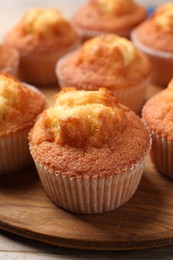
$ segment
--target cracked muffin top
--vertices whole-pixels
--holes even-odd
[[[144,7],[138,4],[131,0],[90,0],[76,12],[73,18],[74,25],[82,29],[86,29],[90,31],[100,32],[113,33],[120,33],[128,30],[132,28],[138,24],[145,19],[147,15]]]
[[[43,53],[48,50],[50,52],[58,48],[64,48],[73,44],[78,40],[77,34],[68,21],[64,19],[60,13],[56,9],[50,8],[36,8],[30,10],[26,12],[16,26],[6,35],[5,40],[5,44],[11,45],[15,47],[21,51],[26,51],[29,53]]]
[[[140,25],[134,30],[136,36],[140,41],[140,42],[153,49],[160,51],[173,53],[173,44],[172,46],[173,38],[173,3],[167,3],[163,5],[159,7],[158,7],[151,17]]]
[[[36,161],[54,171],[66,175],[67,173],[71,176],[77,175],[79,177],[85,175],[85,177],[108,174],[108,175],[113,173],[118,174],[124,172],[142,159],[145,155],[149,148],[149,135],[142,122],[131,110],[126,107],[119,104],[114,96],[107,90],[102,88],[97,91],[79,91],[74,88],[69,88],[61,91],[56,97],[55,103],[50,107],[44,111],[35,124],[29,135],[30,149]]]
[[[105,35],[99,36],[89,40],[84,43],[79,50],[73,53],[69,54],[65,57],[58,63],[57,68],[60,78],[62,77],[65,83],[68,85],[74,86],[78,88],[82,83],[82,87],[87,90],[88,89],[96,90],[104,83],[104,87],[111,89],[134,86],[135,84],[138,85],[146,80],[150,76],[151,72],[151,66],[147,58],[144,54],[137,50],[135,46],[128,40],[124,38],[116,36],[112,34]]]
[[[1,73],[0,76],[0,136],[4,136],[10,133],[14,133],[22,129],[30,127],[34,124],[35,118],[42,112],[45,107],[45,97],[38,91],[28,86],[28,87],[23,84],[19,81],[11,76]]]

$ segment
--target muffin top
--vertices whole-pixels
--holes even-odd
[[[30,127],[34,124],[35,119],[37,115],[41,113],[45,106],[45,99],[43,95],[39,92],[23,85],[23,84],[13,77],[6,74],[1,73],[0,76],[0,136],[4,136],[21,130],[22,129]]]
[[[168,3],[158,8],[153,16],[153,20],[157,27],[162,31],[164,31],[173,34],[173,3]]]
[[[37,8],[29,10],[25,13],[17,25],[9,32],[5,38],[5,43],[13,46],[22,51],[32,52],[43,53],[48,50],[50,52],[54,50],[54,49],[67,47],[77,41],[77,35],[76,33],[68,21],[65,20],[58,11],[52,8]]]
[[[61,91],[56,97],[55,103],[51,107],[44,111],[37,121],[29,136],[31,153],[36,161],[54,171],[64,175],[68,174],[71,176],[77,175],[78,177],[85,176],[85,177],[109,174],[113,173],[118,174],[124,172],[142,159],[145,155],[149,148],[149,136],[140,119],[129,109],[119,104],[116,100],[114,96],[110,94],[108,90],[102,88],[97,91],[78,91],[74,88],[69,88]]]
[[[105,31],[111,33],[123,30],[127,30],[140,22],[146,18],[146,12],[145,8],[131,0],[90,0],[74,15],[73,20],[74,24],[86,29],[104,32]]]
[[[160,51],[169,52],[173,53],[173,43],[172,45],[173,39],[173,3],[167,3],[163,5],[159,7],[158,7],[151,17],[136,28],[135,31],[138,39],[147,46]]]
[[[134,11],[136,7],[136,4],[131,0],[92,0],[91,2],[97,6],[97,12],[103,15],[107,15],[118,16],[125,15],[129,13]]]
[[[173,141],[173,80],[172,80],[166,89],[160,92],[151,98],[146,104],[143,109],[143,115],[142,115],[146,123],[150,129],[163,137],[167,138],[169,140]]]
[[[58,65],[58,69],[64,80],[66,84],[74,85],[75,87],[80,88],[81,84],[84,89],[98,89],[104,81],[104,87],[110,88],[117,88],[134,86],[134,84],[139,84],[149,77],[151,70],[150,64],[146,56],[136,49],[132,43],[128,40],[124,38],[119,37],[112,34],[107,34],[92,39],[85,42],[78,51],[68,55],[60,61]]]

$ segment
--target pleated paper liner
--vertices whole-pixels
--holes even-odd
[[[64,175],[61,173],[54,172],[47,167],[34,160],[37,170],[40,179],[46,193],[50,199],[52,201],[57,205],[62,208],[72,212],[88,214],[101,213],[111,211],[121,206],[127,202],[133,195],[137,189],[139,185],[143,172],[146,159],[150,151],[152,139],[149,135],[149,141],[147,149],[141,159],[132,165],[124,172],[116,173],[109,176],[99,176],[99,171],[97,176],[91,177],[93,176],[87,177],[83,176],[79,177],[75,176],[72,177],[68,176],[68,173]],[[32,145],[30,145],[30,151],[32,155]]]
[[[21,170],[23,168],[28,165],[32,162],[32,158],[29,151],[28,144],[28,140],[27,140],[29,129],[25,129],[23,130],[13,134],[7,135],[9,136],[0,137],[0,175],[8,174],[14,172]]]
[[[77,41],[71,46],[60,51],[57,47],[57,52],[51,52],[51,51],[44,54],[34,54],[26,55],[23,53],[21,53],[21,59],[19,71],[20,77],[21,80],[27,82],[27,83],[41,86],[44,85],[52,85],[57,83],[57,79],[55,73],[55,66],[58,59],[67,53],[72,51],[78,48],[80,44],[80,41]]]
[[[27,166],[32,162],[32,158],[29,150],[28,141],[28,134],[31,128],[31,127],[27,128],[22,128],[14,133],[11,133],[7,135],[3,136],[0,137],[0,175],[3,175],[13,173],[22,169]],[[38,93],[41,97],[45,99],[44,95],[36,88],[30,85],[23,83],[25,86],[33,91]],[[46,101],[45,103],[45,108],[46,106]]]
[[[140,162],[128,171],[122,174],[103,177],[93,178],[91,177],[87,179],[83,177],[80,178],[64,176],[60,174],[53,173],[43,166],[36,162],[36,166],[40,179],[45,190],[50,199],[56,204],[62,208],[72,212],[83,213],[87,214],[96,213],[100,213],[110,211],[122,205],[128,201],[132,197],[138,187],[143,171],[145,159]]]
[[[130,39],[130,37],[131,29],[127,30],[117,31],[112,32],[100,31],[85,29],[80,27],[75,24],[74,26],[82,42],[84,42],[94,37],[106,34],[114,34],[119,36],[122,37],[129,39]]]
[[[162,174],[168,177],[173,179],[173,141],[169,140],[166,138],[158,134],[153,131],[151,131],[153,142],[151,153],[152,160],[157,170]]]

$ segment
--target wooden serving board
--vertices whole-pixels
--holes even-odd
[[[96,250],[125,250],[140,249],[164,246],[173,244],[173,182],[157,172],[148,157],[143,177],[137,191],[130,201],[123,206],[111,212],[102,214],[91,215],[73,214],[61,209],[52,203],[48,198],[41,185],[34,165],[23,171],[12,175],[0,177],[0,228],[22,236],[59,246],[72,248]],[[57,91],[56,87],[50,90],[43,89],[51,102],[53,93],[54,95]],[[157,92],[159,88],[151,87],[149,91],[148,96]]]

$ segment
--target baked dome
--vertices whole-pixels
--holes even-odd
[[[50,37],[56,35],[60,36],[59,37],[63,36],[67,33],[68,33],[70,37],[70,33],[74,33],[74,32],[69,24],[62,16],[59,11],[56,10],[52,8],[47,8],[43,9],[40,8],[36,9],[31,9],[30,11],[26,12],[22,19],[21,20],[21,29],[24,35],[27,34],[32,34],[36,36],[36,37],[40,36],[41,37]]]
[[[3,136],[9,133],[14,133],[19,130],[24,128],[32,126],[37,115],[42,112],[45,106],[45,99],[43,95],[36,91],[34,91],[28,87],[27,87],[19,81],[11,76],[1,73],[0,76],[0,136]]]
[[[74,89],[70,90],[66,89],[56,96],[56,101],[53,107],[52,107],[46,111],[47,122],[55,139],[55,143],[63,145],[67,144],[70,145],[74,145],[79,147],[89,145],[96,147],[100,147],[104,143],[108,142],[108,139],[114,136],[115,130],[114,124],[119,124],[122,119],[121,116],[121,111],[118,110],[117,104],[114,97],[108,95],[106,89],[100,89],[99,93],[92,91],[94,92],[77,91]]]
[[[104,15],[110,15],[115,16],[124,15],[129,13],[135,10],[136,4],[131,0],[92,0],[93,4],[94,2],[96,6],[97,4],[97,10]]]
[[[166,89],[160,92],[151,98],[150,99],[146,104],[143,109],[143,115],[144,119],[151,130],[163,137],[167,138],[169,140],[173,141],[173,80],[172,80]]]
[[[151,17],[142,23],[136,28],[135,28],[133,33],[132,32],[132,40],[133,38],[133,34],[136,39],[136,41],[145,46],[144,47],[144,48],[148,47],[152,49],[153,50],[149,50],[154,56],[155,52],[152,51],[154,50],[163,52],[165,53],[159,53],[157,54],[162,56],[167,57],[166,55],[167,51],[170,56],[173,52],[173,43],[172,45],[173,39],[173,3],[167,3],[157,8]]]
[[[173,35],[173,3],[166,3],[166,4],[159,7],[154,14],[152,18],[154,22],[155,23],[159,30],[163,30],[163,31],[172,33]]]
[[[107,62],[111,63],[112,66],[119,64],[119,67],[123,68],[124,67],[129,65],[135,58],[137,52],[136,49],[133,44],[129,41],[127,39],[116,36],[112,34],[101,37],[96,37],[85,43],[81,48],[79,56],[79,63],[82,64],[90,64],[90,66],[97,63],[100,59],[102,59],[104,64]],[[99,67],[102,64],[98,64]]]
[[[105,88],[117,88],[134,86],[134,84],[139,84],[145,80],[150,75],[151,71],[151,67],[149,62],[145,55],[138,51],[130,41],[124,38],[119,37],[112,34],[105,35],[99,36],[85,42],[79,50],[63,59],[62,63],[59,64],[59,70],[65,80],[66,83],[70,82],[70,85],[76,84],[76,88],[82,82],[84,89],[97,89],[104,83]]]
[[[117,33],[122,36],[123,34],[129,32],[132,28],[138,24],[146,18],[146,11],[144,7],[138,4],[131,0],[90,0],[76,12],[73,18],[73,22],[77,29],[82,29],[94,32],[113,33]]]
[[[68,21],[65,20],[60,13],[56,9],[50,8],[35,8],[26,12],[21,19],[17,25],[7,35],[5,39],[5,43],[11,45],[11,44],[15,47],[21,51],[26,51],[26,46],[29,52],[33,52],[33,51],[41,53],[48,49],[50,53],[52,51],[56,48],[57,50],[57,43],[59,48],[70,45],[77,40],[77,34]],[[40,47],[40,42],[42,43]],[[52,46],[53,50],[50,48]]]

